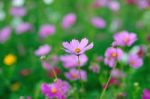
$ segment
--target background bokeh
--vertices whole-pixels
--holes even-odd
[[[51,72],[50,72],[42,68],[40,57],[36,56],[35,52],[41,45],[48,44],[52,48],[50,52],[46,57],[59,56],[66,54],[63,49],[62,42],[71,40],[75,38],[80,40],[85,37],[89,39],[89,41],[94,43],[94,48],[86,53],[88,57],[88,61],[84,67],[82,67],[87,73],[88,78],[86,82],[84,82],[84,90],[81,95],[79,99],[99,99],[100,94],[102,90],[102,85],[107,81],[109,74],[110,68],[102,62],[98,63],[100,67],[100,71],[98,74],[92,73],[89,69],[90,63],[95,62],[95,58],[99,56],[104,56],[105,50],[110,47],[113,40],[113,35],[118,32],[126,30],[127,31],[136,33],[138,38],[137,42],[131,47],[127,47],[123,50],[129,52],[135,46],[144,46],[147,50],[147,51],[144,57],[144,63],[142,67],[135,69],[125,64],[119,65],[118,67],[126,76],[120,80],[120,86],[111,86],[107,91],[104,99],[116,99],[117,96],[121,95],[125,95],[125,98],[117,98],[120,99],[141,99],[142,93],[144,88],[150,88],[150,57],[149,53],[150,39],[150,27],[150,7],[149,9],[150,1],[148,0],[1,0],[0,3],[0,70],[0,99],[17,99],[21,96],[30,96],[34,99],[45,99],[40,89],[41,82],[45,82],[49,83],[53,81],[53,77],[51,77]],[[40,28],[45,24],[49,24],[55,26],[55,30],[54,34],[46,36],[44,38],[39,35]],[[68,28],[62,28],[62,21],[65,15],[70,13],[74,13],[76,16],[76,21]],[[105,22],[106,26],[102,28],[98,28],[91,24],[91,17],[101,17]],[[59,69],[58,77],[67,81],[63,74],[68,69],[64,69],[62,62],[59,61],[55,67],[58,67]],[[16,56],[16,62],[11,65],[5,64],[4,60],[9,53]],[[6,38],[2,35],[2,31],[5,27],[10,29],[10,34]],[[80,82],[77,81],[76,83],[70,82],[71,86],[72,85],[80,86]],[[28,23],[29,26],[24,28],[24,27],[19,26],[23,23]],[[68,99],[77,99],[74,95],[70,95]],[[112,1],[118,2],[116,4],[108,5]],[[80,90],[75,88],[73,94]],[[17,28],[19,28],[21,32],[17,32]],[[15,11],[11,10],[16,7]],[[144,3],[139,1],[146,1]]]

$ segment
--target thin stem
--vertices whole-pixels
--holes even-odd
[[[106,85],[105,87],[104,85],[104,88],[100,97],[100,99],[102,99],[105,93],[107,88],[108,88],[109,83],[112,77],[112,72],[111,72],[107,82]],[[114,66],[112,70],[114,70],[116,66]]]

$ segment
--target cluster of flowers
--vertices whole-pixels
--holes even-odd
[[[135,33],[130,33],[126,31],[122,31],[124,32],[116,33],[114,36],[114,41],[112,45],[113,47],[108,48],[105,53],[105,64],[111,67],[115,66],[116,62],[116,61],[120,61],[124,56],[124,53],[122,49],[117,47],[119,46],[123,46],[121,47],[127,46],[131,46],[137,39],[137,37]],[[139,52],[135,53],[130,53],[128,56],[128,64],[134,68],[138,68],[143,65],[143,63],[142,56],[138,54]]]

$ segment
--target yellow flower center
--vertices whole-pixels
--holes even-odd
[[[51,90],[52,93],[56,93],[57,91],[57,90],[54,86]]]
[[[11,54],[10,54],[6,56],[5,56],[4,60],[4,64],[9,65],[11,65],[15,63],[16,61],[16,56]]]
[[[135,61],[133,59],[130,63],[132,64],[130,65],[134,65],[135,63]]]
[[[80,53],[81,50],[78,48],[76,48],[75,51],[76,53]]]
[[[112,57],[116,57],[118,55],[116,53],[112,53]]]
[[[77,74],[73,73],[72,76],[73,78],[77,78],[78,77]]]
[[[124,41],[126,44],[129,40],[129,38],[127,37],[126,38],[125,36]]]

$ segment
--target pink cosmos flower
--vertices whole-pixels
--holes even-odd
[[[74,55],[69,55],[61,56],[60,59],[63,63],[63,66],[66,68],[73,68],[79,66],[83,66],[87,61],[88,60],[87,56],[83,54],[84,55],[80,55],[79,57],[80,61],[80,65],[78,63],[78,56]]]
[[[25,16],[26,14],[26,9],[23,7],[12,7],[10,10],[11,15],[17,17]]]
[[[77,41],[79,40],[73,39],[70,43],[68,42],[63,42],[63,46],[64,46],[66,52],[77,55],[78,56],[82,54],[86,51],[92,48],[93,48],[93,43],[90,43],[88,46],[88,40],[85,38],[80,41],[82,42]]]
[[[74,13],[70,13],[66,15],[63,17],[62,23],[62,27],[65,29],[66,29],[72,26],[76,21],[76,15]]]
[[[93,17],[91,20],[91,24],[97,28],[105,28],[106,24],[104,20],[105,19],[103,19],[100,17]]]
[[[0,43],[2,43],[6,42],[9,38],[11,34],[11,30],[12,31],[10,27],[5,27],[1,30],[0,31]]]
[[[29,23],[25,23],[27,22],[23,23],[22,23],[16,27],[16,30],[17,34],[21,34],[25,32],[30,31],[32,29],[32,25]]]
[[[104,60],[105,64],[111,67],[113,67],[115,64],[117,60],[121,60],[121,59],[123,55],[123,51],[119,48],[115,48],[111,47],[107,49],[105,53],[105,59]]]
[[[132,54],[128,56],[128,61],[129,65],[133,67],[134,68],[138,68],[142,66],[143,65],[143,61],[142,58],[141,58],[136,54]]]
[[[44,95],[50,99],[55,99],[53,98],[60,99],[66,99],[68,92],[70,88],[70,85],[66,82],[59,79],[57,79],[54,83],[50,84],[43,83],[41,86],[41,90]]]
[[[70,71],[66,73],[65,72],[65,77],[70,80],[79,80],[81,77],[81,80],[86,81],[87,79],[87,75],[85,71],[81,70],[74,69],[70,69]]]
[[[111,71],[111,73],[112,77],[117,78],[123,78],[125,75],[123,72],[118,69],[115,69]]]
[[[96,63],[92,63],[90,67],[89,68],[92,72],[97,73],[99,73],[100,69],[100,66]]]
[[[120,9],[120,5],[119,2],[115,1],[111,1],[108,3],[108,7],[113,11],[118,11]]]
[[[46,61],[42,61],[42,66],[44,69],[49,71],[53,69],[53,67]]]
[[[114,35],[114,39],[116,44],[122,46],[131,46],[137,39],[137,37],[135,33],[130,33],[126,31],[125,31],[118,33]]]
[[[44,56],[50,52],[51,51],[51,47],[47,44],[41,46],[35,51],[35,55],[40,56]]]
[[[55,27],[52,25],[47,25],[49,24],[41,26],[39,33],[40,37],[45,38],[50,35],[54,34],[55,32]]]
[[[150,99],[150,90],[146,89],[144,89],[142,97],[142,99]]]

